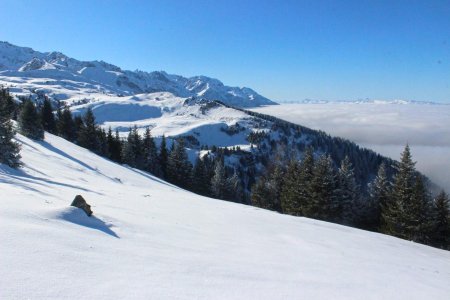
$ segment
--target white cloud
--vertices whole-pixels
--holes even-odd
[[[286,104],[255,109],[255,111],[276,116],[286,120],[312,128],[322,130],[332,135],[347,138],[363,146],[395,159],[398,159],[403,148],[407,142],[411,145],[413,157],[417,162],[417,168],[436,183],[450,192],[450,105],[405,104],[380,104],[329,103],[325,104]]]

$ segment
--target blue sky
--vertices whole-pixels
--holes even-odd
[[[375,99],[405,99],[450,102],[450,1],[394,1],[373,0],[345,1],[233,1],[169,1],[39,1],[1,0],[2,20],[0,39],[22,46],[28,46],[40,51],[60,51],[72,57],[83,60],[101,59],[126,69],[161,70],[186,76],[205,75],[220,79],[227,85],[251,87],[263,95],[275,100],[325,99],[329,100],[370,98]]]

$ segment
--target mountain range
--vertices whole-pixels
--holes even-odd
[[[272,105],[276,103],[260,95],[252,89],[245,87],[232,87],[224,85],[221,81],[204,76],[196,76],[187,78],[182,76],[169,74],[163,71],[146,72],[137,70],[133,71],[123,70],[119,67],[103,61],[80,61],[69,57],[59,52],[39,52],[27,47],[19,47],[6,42],[0,42],[0,84],[9,88],[12,93],[27,95],[35,93],[43,93],[55,100],[67,101],[98,98],[103,95],[122,96],[127,96],[144,93],[169,92],[179,97],[200,97],[210,100],[218,100],[232,106],[243,107],[252,107],[264,105]]]

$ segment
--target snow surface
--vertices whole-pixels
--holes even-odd
[[[253,207],[202,197],[180,189],[143,172],[112,163],[58,137],[46,134],[46,141],[36,142],[18,135],[17,139],[22,143],[23,168],[17,171],[0,164],[0,298],[5,299],[436,299],[450,299],[450,252],[445,251],[391,237],[310,219],[287,216]],[[76,194],[81,194],[92,207],[94,214],[91,218],[69,205]]]
[[[338,102],[307,104],[287,104],[251,109],[258,112],[271,115],[298,124],[312,128],[322,130],[330,134],[350,139],[362,146],[374,150],[381,154],[398,160],[406,143],[410,143],[413,157],[417,162],[417,168],[434,182],[444,188],[450,193],[450,105],[441,104],[417,103],[411,102],[407,103],[385,102],[378,101],[373,103],[346,103]]]

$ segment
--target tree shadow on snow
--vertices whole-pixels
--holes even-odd
[[[82,226],[101,231],[116,238],[121,238],[111,229],[112,225],[107,223],[96,217],[92,215],[92,216],[88,217],[82,209],[72,207],[60,213],[57,217],[60,219]]]

